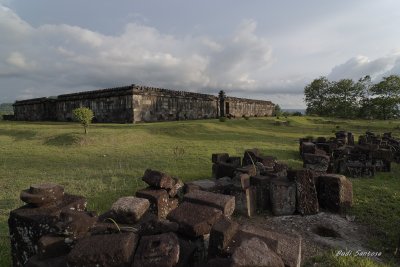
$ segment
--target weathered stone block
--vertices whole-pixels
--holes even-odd
[[[241,266],[245,267],[249,266],[276,267],[284,267],[284,264],[281,258],[273,251],[260,239],[255,237],[250,239],[242,241],[242,242],[238,248],[236,248],[232,256],[232,262],[233,266]]]
[[[295,182],[297,191],[296,198],[297,205],[296,209],[300,214],[305,215],[315,214],[319,212],[319,207],[317,193],[315,185],[315,182],[313,174],[310,170],[300,170],[296,172]]]
[[[210,192],[218,190],[216,188],[216,181],[214,180],[208,179],[204,179],[202,180],[197,180],[186,183],[185,190],[186,193],[188,193],[195,190],[199,190],[210,191]]]
[[[257,188],[252,186],[249,187],[245,189],[237,188],[238,189],[232,191],[232,194],[235,198],[235,212],[244,216],[251,217],[255,215],[256,214],[257,206]]]
[[[40,260],[51,258],[58,257],[65,255],[70,251],[70,247],[68,245],[65,241],[65,237],[53,235],[45,235],[40,238],[38,242],[38,255]]]
[[[352,188],[352,184],[345,176],[336,174],[326,174],[319,177],[317,183],[317,190],[319,203],[321,207],[329,210],[335,212],[343,212],[348,208],[352,206],[353,192]]]
[[[134,259],[132,267],[140,267],[144,266],[149,267],[175,267],[179,260],[180,248],[179,241],[177,237],[174,233],[165,233],[165,234],[146,236],[142,237],[138,246]]]
[[[213,154],[212,155],[212,163],[216,163],[225,162],[228,160],[229,156],[229,154],[227,153],[215,153]]]
[[[241,165],[241,158],[239,157],[229,157],[226,162],[231,164],[236,167],[240,167]]]
[[[167,191],[163,189],[152,189],[148,188],[146,189],[140,190],[136,192],[136,197],[148,199],[150,203],[150,211],[154,212],[159,218],[166,218],[167,214],[174,208],[175,208],[177,204],[177,200],[170,200]]]
[[[10,212],[10,216],[8,221],[11,240],[11,249],[13,261],[13,266],[24,266],[30,257],[38,253],[37,247],[37,243],[41,236],[58,232],[56,225],[60,218],[60,213],[64,210],[74,210],[83,211],[86,207],[86,199],[83,197],[67,194],[65,194],[61,201],[54,205],[37,207],[33,207],[30,205],[26,205]]]
[[[159,171],[148,169],[147,169],[144,174],[142,178],[142,180],[152,187],[167,189],[172,189],[175,183],[174,179],[169,175],[165,173]]]
[[[257,167],[256,169],[255,165],[247,165],[240,168],[237,168],[236,171],[243,173],[245,173],[249,175],[249,176],[253,176],[257,175]]]
[[[168,219],[179,224],[179,232],[187,236],[192,237],[196,237],[211,233],[210,232],[211,228],[214,224],[222,215],[221,210],[208,206],[196,204],[188,202],[183,202],[180,206],[168,214],[167,219]]]
[[[20,199],[26,203],[38,207],[46,205],[52,204],[62,199],[64,194],[64,188],[59,185],[51,183],[47,183],[43,184],[37,184],[31,185],[29,189],[25,190],[21,190]]]
[[[307,153],[305,153],[304,152],[303,157],[304,162],[303,167],[309,169],[316,171],[326,172],[328,169],[330,160],[329,156],[325,155],[319,155]]]
[[[244,189],[248,188],[251,184],[251,180],[249,175],[245,173],[236,173],[236,174],[233,179],[232,179],[234,183],[240,185],[242,189]]]
[[[98,235],[87,237],[79,240],[75,246],[68,255],[67,260],[69,266],[81,267],[94,266],[101,266],[130,267],[138,241],[138,236],[133,233],[117,233],[119,234]]]
[[[69,236],[74,239],[83,237],[88,233],[90,228],[95,224],[97,220],[97,216],[93,213],[83,211],[71,210],[65,210],[60,213],[60,220],[56,225],[58,229],[58,232],[64,235]]]
[[[314,143],[310,142],[302,142],[300,148],[300,150],[301,154],[308,153],[313,154],[315,153],[316,145]]]
[[[217,179],[220,178],[227,176],[229,177],[233,177],[234,175],[234,173],[237,167],[233,164],[225,162],[221,162],[217,163],[214,163],[212,167],[212,177]]]
[[[249,235],[253,235],[259,238],[267,244],[270,249],[274,251],[277,255],[281,257],[285,265],[289,267],[300,267],[301,263],[302,246],[301,248],[302,239],[300,235],[294,234],[284,234],[272,231],[267,230],[257,227],[255,227],[249,224],[245,224],[240,227],[239,233],[243,233]]]
[[[210,235],[208,253],[208,257],[211,258],[221,254],[222,250],[226,249],[233,236],[235,235],[238,229],[239,225],[235,222],[225,217],[223,217],[215,223],[211,230]]]
[[[294,183],[286,180],[276,179],[272,179],[270,186],[270,197],[272,210],[273,214],[277,216],[286,215],[290,215],[294,213],[296,209],[296,187]]]
[[[141,198],[130,196],[120,198],[112,205],[111,210],[114,216],[113,216],[116,220],[118,222],[126,224],[133,224],[140,220],[144,213],[149,209],[150,205],[149,200],[145,198]]]
[[[173,187],[167,191],[170,197],[178,197],[180,200],[183,197],[184,193],[184,184],[181,179],[177,178],[173,178],[175,183]]]
[[[235,209],[235,197],[233,196],[214,193],[205,191],[198,190],[184,195],[184,201],[191,202],[196,204],[205,205],[216,208],[220,210],[224,213],[225,216],[229,216],[232,215]]]
[[[251,176],[250,181],[252,186],[255,186],[256,190],[256,209],[261,211],[265,210],[269,210],[271,206],[270,195],[270,187],[271,177],[259,175],[255,175],[257,176]]]

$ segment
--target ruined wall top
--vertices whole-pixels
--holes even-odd
[[[245,102],[251,104],[263,104],[276,105],[271,102],[272,101],[263,100],[259,100],[243,98],[233,97],[228,97],[230,96],[226,97],[225,96],[225,101],[236,101]]]
[[[200,93],[184,91],[179,91],[161,88],[151,87],[147,86],[135,85],[134,88],[134,94],[141,94],[146,95],[144,94],[159,95],[166,95],[171,96],[182,97],[201,98],[211,100],[215,100],[219,97],[217,97],[213,95]]]
[[[80,100],[100,98],[105,98],[109,97],[131,95],[147,95],[166,96],[188,98],[202,99],[207,100],[218,100],[219,96],[213,95],[193,92],[183,91],[179,91],[161,88],[138,85],[132,84],[133,85],[96,90],[73,93],[67,94],[63,94],[56,97],[46,97],[24,100],[16,101],[14,106],[23,105],[38,104],[48,102],[75,100]],[[263,104],[274,105],[271,101],[257,100],[243,98],[231,97],[226,97],[225,100],[228,101],[235,101],[246,102],[250,104]]]

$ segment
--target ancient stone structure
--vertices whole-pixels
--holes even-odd
[[[24,100],[15,102],[14,106],[14,120],[37,121],[72,121],[72,110],[79,107],[87,107],[93,110],[95,117],[93,122],[104,122],[127,123],[195,119],[217,118],[221,116],[235,117],[250,116],[271,116],[275,105],[271,101],[254,100],[231,97],[227,97],[222,90],[218,96],[182,91],[178,91],[135,85],[129,86],[61,95],[55,97]]]

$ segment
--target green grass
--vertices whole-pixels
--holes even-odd
[[[258,147],[267,155],[274,155],[295,168],[301,168],[302,162],[298,153],[298,138],[306,136],[332,136],[332,132],[342,129],[350,130],[357,136],[368,130],[377,132],[392,131],[395,136],[400,136],[399,122],[395,121],[338,120],[318,117],[288,117],[291,126],[275,126],[276,118],[256,118],[227,120],[223,122],[216,120],[153,123],[132,125],[128,124],[94,124],[89,129],[89,133],[86,137],[80,125],[72,123],[35,123],[0,121],[0,266],[10,266],[7,220],[9,211],[23,205],[18,196],[21,189],[28,188],[30,184],[51,181],[63,185],[67,192],[84,195],[88,198],[88,209],[100,212],[107,210],[118,197],[133,194],[137,189],[145,186],[140,178],[146,168],[158,169],[182,178],[185,181],[211,177],[211,153],[225,152],[242,157],[244,149]],[[354,191],[354,207],[350,212],[356,216],[356,220],[370,227],[371,239],[369,245],[376,250],[384,250],[388,259],[395,248],[399,233],[400,195],[400,168],[394,163],[392,174],[379,174],[372,178],[352,179]]]

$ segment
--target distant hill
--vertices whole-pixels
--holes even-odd
[[[12,103],[1,103],[0,106],[0,113],[5,114],[13,114],[13,110]]]

